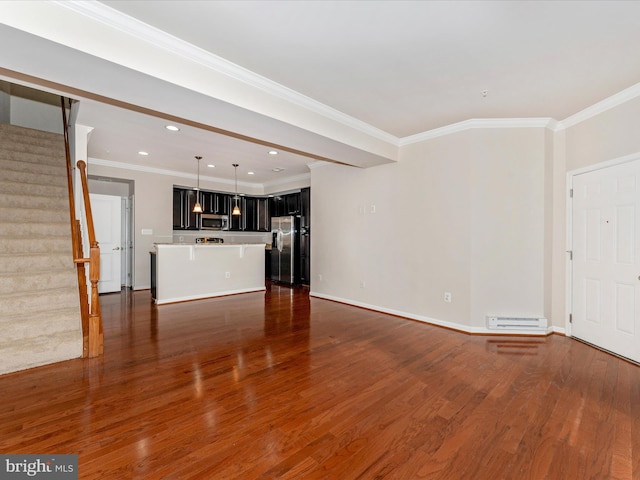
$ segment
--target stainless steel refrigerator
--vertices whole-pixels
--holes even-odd
[[[297,274],[298,230],[297,226],[298,218],[294,216],[283,216],[281,217],[272,217],[271,221],[272,237],[271,264],[271,280],[291,284],[297,283]]]

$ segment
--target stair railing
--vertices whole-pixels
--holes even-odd
[[[81,160],[77,162],[77,166],[80,171],[80,176],[85,210],[90,252],[88,258],[84,258],[82,235],[80,223],[76,216],[73,181],[73,170],[70,152],[68,124],[64,97],[61,97],[62,114],[64,125],[64,135],[67,170],[67,178],[69,199],[72,240],[73,258],[77,268],[77,274],[82,323],[83,343],[83,358],[92,358],[102,355],[104,350],[103,345],[104,337],[98,289],[98,283],[100,275],[100,252],[99,245],[96,240],[86,173],[86,163]],[[85,264],[89,265],[89,279],[91,287],[91,301],[89,302]]]

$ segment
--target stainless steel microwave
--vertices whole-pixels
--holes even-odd
[[[229,230],[229,221],[227,215],[209,214],[201,214],[201,230]]]

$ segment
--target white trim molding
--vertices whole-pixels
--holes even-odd
[[[193,174],[158,168],[134,164],[101,159],[92,157],[89,157],[89,165],[96,165],[127,170],[177,177],[189,179],[194,181],[197,179],[197,175]],[[226,179],[215,177],[200,175],[200,179],[222,184],[233,186],[235,184],[233,180]],[[264,185],[258,183],[240,182],[239,180],[238,185],[240,186],[253,188],[257,187],[261,187]]]
[[[398,143],[400,147],[455,133],[465,131],[470,129],[485,128],[548,128],[552,130],[557,129],[557,122],[551,118],[511,118],[494,119],[488,118],[486,119],[470,119],[410,136],[401,138]]]
[[[458,331],[463,333],[489,336],[504,335],[546,336],[561,330],[554,327],[548,327],[546,331],[510,330],[499,330],[501,331],[490,330],[484,327],[474,327],[452,322],[445,321],[411,313],[387,308],[321,293],[310,291],[309,296],[332,301],[367,309],[409,319]]]
[[[126,34],[185,59],[191,61],[272,95],[285,100],[329,119],[388,143],[397,146],[399,141],[397,137],[280,84],[176,37],[99,2],[93,1],[75,0],[65,1],[55,0],[53,3]]]
[[[640,97],[640,82],[599,102],[586,108],[579,112],[559,122],[560,128],[558,129],[565,129],[587,120],[636,98]]]

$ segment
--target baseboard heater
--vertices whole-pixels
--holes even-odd
[[[486,316],[487,324],[487,328],[490,330],[506,330],[547,331],[547,318],[523,317],[510,317]]]

